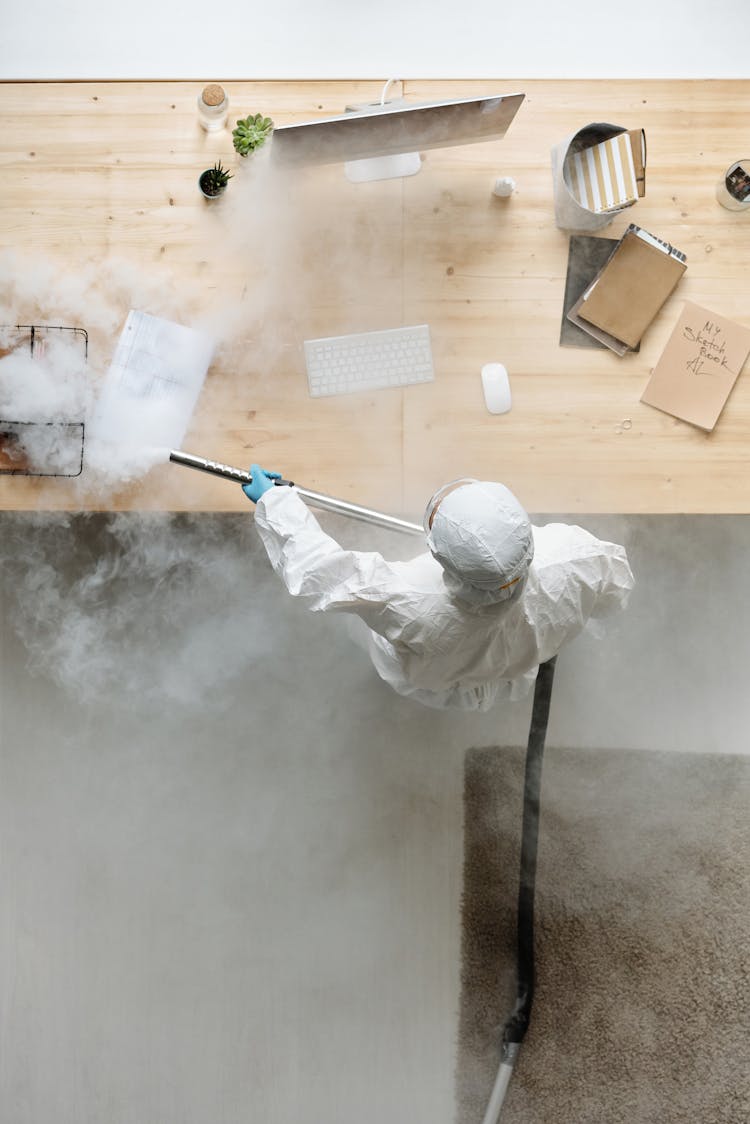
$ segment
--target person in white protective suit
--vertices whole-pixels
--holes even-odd
[[[623,547],[598,540],[582,528],[558,523],[532,528],[528,514],[503,484],[465,479],[452,482],[433,496],[426,509],[424,523],[429,551],[406,562],[388,562],[379,553],[344,550],[325,532],[293,488],[273,485],[278,476],[252,465],[253,482],[242,489],[257,503],[255,522],[272,566],[293,596],[303,598],[313,611],[339,611],[358,615],[368,628],[368,650],[378,674],[397,692],[428,706],[487,711],[497,699],[521,699],[534,683],[539,664],[554,657],[566,641],[581,631],[589,618],[600,618],[625,607],[634,579]]]

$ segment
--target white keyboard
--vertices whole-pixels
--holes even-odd
[[[328,396],[363,390],[373,390],[404,386],[433,381],[434,376],[428,324],[304,341],[304,347],[310,393],[312,397]]]

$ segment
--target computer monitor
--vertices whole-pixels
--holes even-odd
[[[376,158],[400,156],[426,150],[486,141],[503,137],[524,98],[524,94],[485,96],[424,103],[409,103],[403,99],[357,107],[340,116],[276,126],[273,137],[272,156],[273,162],[283,166],[369,161]],[[412,174],[402,162],[395,161],[391,175]],[[361,178],[385,178],[385,175],[365,175]]]

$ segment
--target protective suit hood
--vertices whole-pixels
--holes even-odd
[[[521,594],[534,552],[533,531],[528,515],[509,489],[500,483],[461,480],[445,487],[432,498],[425,514],[428,545],[433,556],[443,568],[445,585],[452,594],[469,603],[483,605],[515,600]]]

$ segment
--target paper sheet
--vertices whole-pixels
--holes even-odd
[[[213,355],[214,341],[204,333],[139,311],[130,311],[113,357],[91,424],[91,435],[102,441],[130,445],[179,447],[187,429]]]

